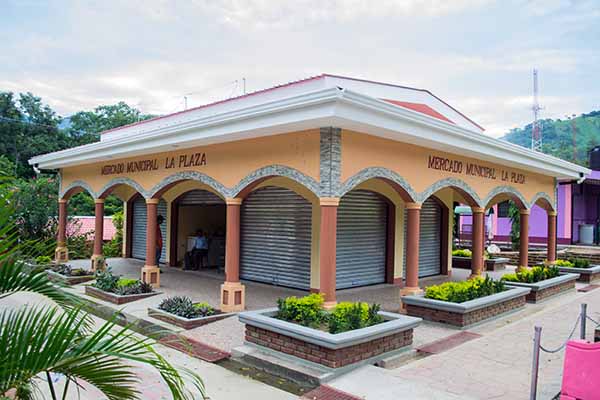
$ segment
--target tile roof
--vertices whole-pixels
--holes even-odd
[[[91,233],[89,236],[90,241],[94,239],[95,221],[95,216],[75,216],[70,219],[67,228],[67,235],[81,235]],[[109,241],[116,235],[116,229],[112,221],[112,217],[104,217],[103,232],[103,241]]]

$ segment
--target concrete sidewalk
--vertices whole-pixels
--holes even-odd
[[[531,373],[533,334],[535,325],[542,326],[542,344],[549,349],[557,348],[569,335],[577,319],[581,303],[588,303],[588,313],[594,320],[600,320],[600,289],[588,293],[566,294],[541,305],[527,305],[526,310],[470,330],[484,335],[483,336],[442,353],[426,357],[392,370],[387,370],[371,366],[364,367],[328,383],[333,387],[367,399],[390,400],[409,398],[413,400],[438,399],[528,399]],[[560,391],[564,350],[554,354],[541,353],[539,375],[538,400],[550,400]],[[594,323],[587,322],[587,339],[593,340]]]

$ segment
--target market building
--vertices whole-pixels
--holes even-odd
[[[521,249],[528,249],[529,212],[537,204],[547,213],[548,260],[555,260],[557,179],[580,179],[589,169],[483,135],[483,128],[427,90],[325,74],[103,132],[100,142],[36,157],[29,162],[39,168],[60,171],[59,227],[57,260],[68,259],[65,238],[67,201],[76,192],[87,191],[96,199],[97,231],[102,229],[103,201],[111,193],[124,200],[126,218],[124,256],[145,259],[141,279],[160,286],[159,262],[175,267],[182,264],[190,238],[199,228],[208,233],[211,246],[208,252],[209,264],[224,264],[225,278],[222,287],[222,310],[242,310],[245,300],[244,279],[324,293],[327,305],[336,303],[336,290],[383,283],[398,285],[403,294],[418,293],[420,277],[451,274],[453,207],[457,203],[471,206],[473,218],[473,277],[483,272],[484,211],[509,198],[517,203],[521,217]],[[158,261],[156,249],[158,229],[164,240]],[[101,258],[102,246],[96,242],[93,259]],[[520,265],[527,265],[527,250],[521,252]],[[165,219],[157,227],[158,215]]]

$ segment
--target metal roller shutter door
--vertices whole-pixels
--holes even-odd
[[[178,203],[180,205],[223,205],[226,203],[220,197],[210,191],[198,189],[189,191],[179,198]]]
[[[423,277],[441,274],[441,208],[435,199],[430,198],[422,204],[420,219],[419,265],[419,277]],[[406,276],[406,241],[405,239],[404,254],[404,276]],[[407,221],[406,210],[404,216],[404,221]],[[404,226],[405,237],[406,239],[406,222]]]
[[[140,198],[133,203],[133,214],[132,249],[132,258],[142,259],[142,260],[146,258],[146,238],[147,216],[147,210],[145,200],[146,199]],[[161,199],[157,208],[158,215],[163,215],[164,220],[160,227],[163,239],[163,246],[162,248],[160,262],[165,262],[166,258],[167,217],[167,203]]]
[[[240,268],[240,277],[243,279],[308,290],[310,286],[311,238],[311,224],[312,206],[307,200],[290,190],[277,187],[265,187],[252,193],[243,201],[241,211]]]
[[[348,193],[342,197],[338,210],[337,225],[336,266],[336,289],[342,289],[352,287],[383,283],[385,282],[386,264],[387,216],[387,203],[372,191],[356,190]]]

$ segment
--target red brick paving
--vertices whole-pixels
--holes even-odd
[[[160,343],[167,346],[183,352],[193,357],[209,362],[213,363],[230,357],[230,354],[219,349],[207,345],[193,339],[175,335],[171,335],[159,340]]]
[[[326,385],[322,385],[303,395],[300,399],[309,400],[364,400],[360,397],[358,397]]]
[[[427,344],[421,347],[417,348],[417,352],[432,354],[438,354],[460,345],[471,340],[481,337],[481,335],[473,332],[463,331],[447,337]]]
[[[578,288],[578,292],[588,292],[592,290],[596,289],[600,287],[600,285],[595,284],[591,284],[589,285],[588,285],[579,289]]]

